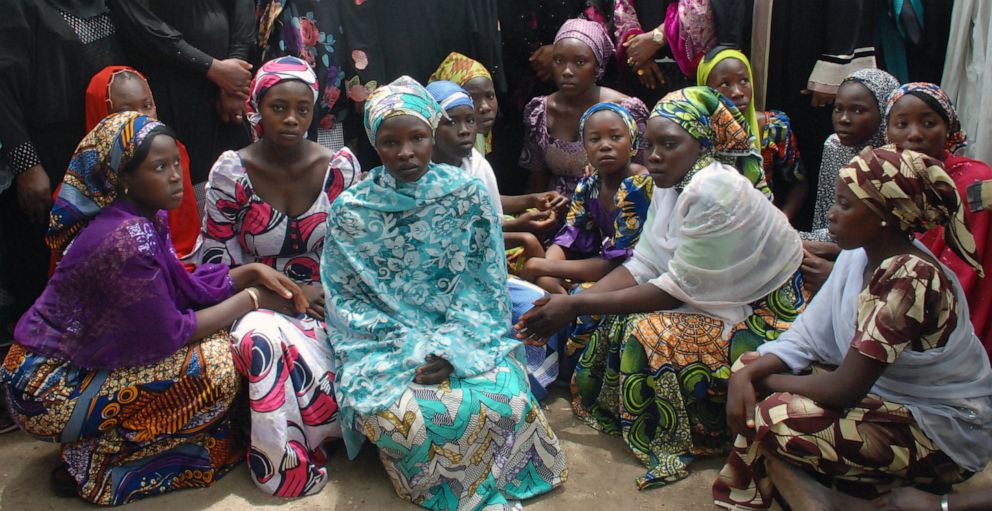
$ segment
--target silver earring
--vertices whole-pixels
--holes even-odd
[[[129,188],[126,186],[125,186],[123,191],[124,195],[127,195],[129,191]],[[884,225],[884,220],[883,222],[883,227]]]
[[[881,221],[881,226],[884,227],[886,227],[888,225],[886,221],[884,220]]]

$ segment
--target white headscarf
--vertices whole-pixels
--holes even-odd
[[[784,215],[758,190],[732,167],[715,161],[700,170],[680,194],[673,189],[656,189],[646,225],[646,232],[625,265],[639,283],[650,282],[692,308],[724,320],[729,326],[742,321],[753,312],[749,304],[763,298],[786,283],[799,268],[802,258],[801,240]]]

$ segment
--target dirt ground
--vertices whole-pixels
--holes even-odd
[[[624,446],[621,439],[602,434],[578,422],[573,416],[564,392],[558,389],[545,403],[546,411],[568,457],[569,481],[555,492],[524,502],[528,510],[570,510],[602,508],[614,503],[624,510],[715,510],[710,497],[710,486],[723,460],[712,458],[696,461],[689,478],[667,487],[639,492],[633,480],[644,470]],[[253,487],[244,463],[210,488],[181,491],[128,505],[126,510],[238,511],[248,508],[345,510],[360,509],[413,511],[418,508],[399,499],[394,492],[373,449],[367,446],[356,460],[348,461],[342,446],[330,461],[331,479],[319,495],[289,500],[266,496]],[[96,508],[78,499],[61,499],[53,496],[48,487],[48,477],[58,458],[57,445],[37,441],[20,432],[0,436],[0,449],[5,461],[0,469],[0,510],[27,511],[56,509],[60,511],[91,510]],[[992,469],[968,481],[967,486],[992,486]]]

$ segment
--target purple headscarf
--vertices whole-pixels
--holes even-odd
[[[615,49],[611,39],[602,25],[595,22],[582,19],[569,19],[561,26],[554,40],[555,44],[564,38],[574,38],[586,44],[593,52],[599,67],[596,76],[597,80],[602,77],[609,59],[613,57]]]

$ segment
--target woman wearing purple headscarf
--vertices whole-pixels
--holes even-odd
[[[603,74],[608,61],[614,54],[614,45],[603,27],[595,22],[579,19],[572,19],[565,22],[556,35],[553,53],[552,73],[558,90],[550,95],[535,97],[524,110],[525,134],[524,148],[520,158],[520,165],[530,171],[528,193],[552,190],[570,198],[589,163],[579,133],[579,120],[583,113],[595,104],[602,102],[617,103],[627,108],[637,121],[639,133],[643,134],[648,111],[641,99],[626,96],[615,90],[596,84]],[[640,161],[640,154],[634,159]]]

